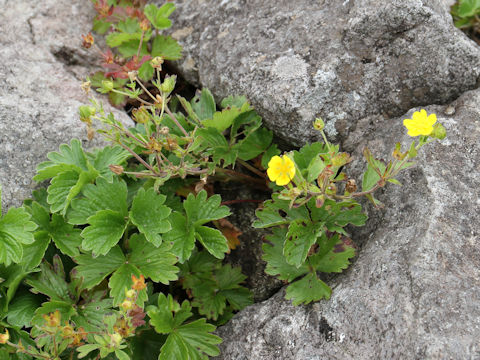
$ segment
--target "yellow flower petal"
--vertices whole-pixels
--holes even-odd
[[[404,126],[408,129],[408,135],[413,137],[421,135],[430,135],[433,130],[433,125],[437,121],[436,114],[431,114],[427,116],[427,112],[423,109],[419,110],[421,111],[414,112],[411,119],[404,119],[403,122]]]

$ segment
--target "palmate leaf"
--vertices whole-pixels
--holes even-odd
[[[208,252],[214,256],[219,259],[223,259],[225,255],[229,250],[227,239],[225,237],[219,230],[204,226],[195,226],[195,238],[206,248]]]
[[[88,218],[87,220],[90,225],[82,231],[81,236],[83,237],[82,248],[86,250],[92,250],[92,256],[95,257],[99,255],[106,255],[112,247],[116,245],[122,236],[127,226],[127,222],[122,214],[116,211],[110,210],[100,210],[94,215]]]
[[[120,247],[115,245],[105,256],[98,256],[97,258],[93,258],[90,254],[80,255],[74,258],[75,262],[79,265],[74,268],[72,272],[74,276],[83,278],[83,288],[90,289],[98,284],[122,265],[125,263],[126,259]]]
[[[202,225],[213,220],[217,220],[228,216],[231,214],[229,209],[227,206],[221,205],[221,196],[216,194],[207,199],[207,192],[203,189],[196,196],[190,193],[184,203],[184,207],[187,215],[188,223],[194,226]]]
[[[17,294],[13,303],[9,306],[8,311],[7,322],[11,325],[18,327],[18,328],[27,327],[27,328],[31,326],[31,321],[34,315],[35,311],[41,304],[41,299],[37,296],[31,293],[26,292],[19,295]]]
[[[74,300],[70,292],[68,284],[65,279],[65,274],[63,270],[63,266],[60,260],[57,254],[54,258],[54,266],[44,261],[40,266],[40,271],[38,276],[28,278],[26,282],[30,286],[33,293],[40,293],[47,296],[54,301],[60,301],[73,304]]]
[[[131,155],[128,151],[119,146],[107,146],[103,148],[96,151],[91,155],[86,154],[94,167],[99,173],[99,175],[111,182],[114,176],[113,172],[109,168],[110,165],[120,165],[124,163]]]
[[[163,294],[159,294],[158,301],[158,306],[151,306],[147,307],[147,313],[150,318],[150,323],[158,333],[168,335],[166,340],[160,351],[159,359],[186,359],[199,360],[208,359],[206,355],[213,356],[219,355],[219,351],[216,345],[220,343],[222,339],[210,333],[215,330],[215,326],[207,323],[204,318],[196,320],[192,322],[184,324],[184,322],[192,316],[191,307],[188,301],[184,301],[181,306],[168,294],[168,298]]]
[[[46,155],[51,160],[40,163],[37,167],[37,174],[32,178],[36,181],[42,181],[54,177],[62,172],[73,171],[79,173],[83,171],[88,171],[87,160],[86,156],[82,148],[81,143],[78,139],[72,139],[70,145],[64,144],[60,145],[59,152],[51,152]]]
[[[265,271],[268,275],[277,276],[281,280],[285,280],[289,282],[305,274],[309,271],[308,266],[304,264],[297,268],[296,266],[287,263],[285,256],[283,254],[283,248],[287,232],[287,228],[281,228],[277,227],[272,229],[274,232],[266,237],[266,243],[262,245],[263,254],[262,259],[267,262],[267,265]]]
[[[290,201],[286,200],[281,200],[278,198],[279,194],[272,194],[272,200],[269,200],[264,203],[264,208],[256,211],[255,213],[257,218],[253,223],[253,227],[258,228],[266,228],[278,225],[287,224],[296,219],[307,219],[310,217],[309,212],[304,206],[296,208],[289,208]]]
[[[317,277],[316,273],[309,272],[306,276],[299,280],[289,285],[286,290],[286,294],[285,298],[292,301],[293,305],[307,304],[313,301],[318,301],[322,299],[329,299],[332,291],[330,287]]]
[[[178,261],[182,263],[189,258],[195,246],[195,228],[187,225],[187,220],[185,216],[178,212],[174,212],[170,215],[169,220],[172,226],[172,230],[164,235],[164,241],[165,241],[172,245],[171,252],[178,257]]]
[[[273,138],[273,134],[271,131],[264,128],[259,128],[248,135],[243,139],[236,144],[235,147],[238,151],[238,157],[243,160],[247,161],[252,159],[256,157],[262,153],[267,150],[270,145]]]
[[[45,236],[49,238],[47,244],[52,239],[59,250],[65,254],[72,257],[78,255],[79,251],[78,249],[82,241],[80,234],[81,230],[73,228],[71,224],[66,223],[63,217],[57,214],[54,214],[50,217],[49,211],[37,202],[33,202],[31,207],[32,211],[32,219],[38,226],[37,232],[35,234],[35,239],[39,240],[42,245],[45,241]]]
[[[310,249],[320,235],[323,231],[323,223],[313,223],[307,219],[296,219],[290,223],[286,237],[283,250],[284,255],[288,264],[296,266],[298,268],[304,263]]]
[[[23,252],[23,244],[27,245],[34,242],[34,237],[33,232],[37,226],[34,222],[30,221],[30,214],[28,214],[24,208],[10,208],[8,212],[0,219],[0,264],[10,265],[12,263],[18,263],[22,260]]]
[[[228,303],[233,310],[240,310],[244,307],[252,304],[253,300],[251,292],[246,288],[240,285],[246,278],[238,267],[234,268],[229,264],[222,266],[221,261],[215,258],[205,251],[201,251],[195,253],[181,268],[182,288],[189,289],[193,297],[192,305],[198,307],[200,315],[204,315],[210,319],[217,320],[221,314],[223,315]]]
[[[106,179],[98,178],[95,185],[91,184],[86,185],[82,191],[84,198],[76,199],[72,201],[72,204],[67,216],[69,223],[77,225],[85,224],[88,222],[88,218],[100,210],[112,210],[119,213],[123,216],[127,216],[127,187],[125,182],[114,178],[112,182],[108,182]]]
[[[351,224],[357,226],[361,226],[365,224],[367,217],[362,211],[362,207],[358,203],[352,202],[337,202],[333,200],[326,200],[321,208],[317,208],[315,205],[315,200],[313,199],[307,204],[311,212],[311,217],[314,222],[323,222],[329,231],[347,234],[343,228],[348,224]]]
[[[129,242],[131,252],[128,257],[128,262],[135,265],[145,277],[149,278],[156,282],[160,282],[166,285],[171,281],[177,280],[178,278],[177,274],[179,270],[175,265],[178,261],[176,256],[171,253],[171,245],[167,243],[164,243],[157,247],[146,241],[143,236],[137,236],[133,235]]]
[[[173,12],[175,10],[175,6],[171,3],[165,3],[162,7],[158,8],[156,5],[152,4],[145,6],[144,11],[145,16],[149,19],[153,26],[157,29],[165,29],[171,27],[171,22],[168,18]]]
[[[159,35],[154,37],[152,44],[152,49],[151,53],[152,57],[160,56],[167,60],[179,60],[182,56],[182,48],[175,39],[170,36]]]
[[[197,95],[192,99],[191,104],[193,110],[201,121],[208,119],[212,119],[216,111],[216,105],[214,97],[211,93],[206,87],[201,90],[200,96]]]
[[[338,273],[341,272],[349,266],[350,262],[349,260],[355,256],[355,248],[351,239],[337,234],[328,238],[324,235],[319,243],[319,249],[316,254],[310,257],[310,263],[317,271],[329,273],[334,272]]]
[[[166,197],[165,195],[157,194],[153,188],[149,188],[146,192],[142,187],[134,198],[130,212],[130,219],[134,225],[136,225],[141,233],[144,234],[147,240],[156,246],[160,245],[162,241],[161,233],[165,233],[171,230],[171,225],[167,218],[171,214],[171,209],[164,205]]]

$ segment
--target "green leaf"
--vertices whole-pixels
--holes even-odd
[[[41,303],[40,298],[30,293],[24,293],[15,297],[15,302],[9,306],[7,319],[8,323],[19,328],[26,327],[26,328],[31,327],[31,321],[37,308],[40,307]]]
[[[86,356],[91,352],[100,348],[102,346],[99,344],[84,344],[86,345],[79,346],[76,350],[80,353],[76,356],[80,359],[84,358]]]
[[[138,71],[138,75],[141,80],[144,81],[149,81],[153,78],[154,72],[154,68],[151,66],[150,61],[145,61],[140,67]]]
[[[187,215],[188,223],[194,226],[202,225],[213,220],[217,220],[228,216],[231,214],[229,208],[226,206],[221,206],[221,199],[220,195],[216,194],[207,199],[207,192],[203,189],[196,196],[190,193],[184,203],[184,207]]]
[[[296,219],[290,223],[286,237],[283,250],[287,263],[295,266],[298,268],[304,263],[310,249],[317,239],[321,234],[323,230],[323,223],[313,223],[307,219]]]
[[[219,259],[224,259],[225,253],[229,251],[227,240],[223,234],[219,230],[203,226],[195,226],[195,236],[198,241],[205,247],[208,252],[214,256]]]
[[[252,159],[259,155],[267,149],[270,145],[273,138],[273,133],[265,128],[260,128],[253,132],[245,138],[240,141],[236,146],[238,147],[238,157],[243,160],[247,161]]]
[[[158,247],[146,241],[143,236],[137,236],[133,235],[130,239],[129,243],[132,250],[128,262],[137,266],[137,267],[144,276],[150,278],[155,282],[160,282],[166,285],[171,281],[177,280],[178,278],[177,274],[179,269],[173,265],[177,263],[177,257],[170,252],[171,245],[167,243],[164,243]]]
[[[120,304],[125,298],[125,290],[131,289],[132,283],[132,274],[139,278],[141,274],[138,268],[131,264],[125,263],[118,268],[113,274],[110,278],[108,285],[110,289],[110,295],[113,299],[114,306]]]
[[[131,157],[131,154],[120,146],[106,146],[101,149],[96,151],[93,155],[92,163],[94,167],[99,173],[99,175],[106,179],[110,182],[112,182],[114,176],[113,172],[109,168],[110,165],[120,165],[124,164],[127,159]]]
[[[25,271],[21,265],[12,265],[7,267],[3,266],[0,266],[0,278],[3,282],[1,284],[1,288],[7,289],[6,294],[3,294],[3,291],[0,292],[0,304],[5,308],[0,310],[6,311],[8,305],[13,298],[19,286],[25,277],[29,272]]]
[[[320,174],[324,169],[326,166],[323,160],[320,156],[318,156],[313,158],[308,166],[307,171],[307,181],[310,182],[314,181]]]
[[[34,242],[34,237],[33,232],[37,227],[35,223],[30,220],[30,215],[26,212],[24,208],[10,208],[8,212],[0,219],[0,264],[10,265],[13,262],[18,263],[22,260],[23,252],[22,244],[30,244]]]
[[[362,191],[367,191],[373,188],[377,183],[380,179],[380,176],[373,166],[369,163],[366,171],[364,174],[362,184]],[[372,159],[374,164],[378,169],[379,172],[383,174],[386,168],[384,164],[380,161],[378,160]]]
[[[329,299],[331,295],[331,288],[321,280],[314,273],[310,273],[301,279],[289,285],[286,290],[286,294],[285,298],[292,301],[293,305],[307,304],[313,301],[318,301],[322,299]]]
[[[169,243],[172,245],[171,252],[178,257],[178,261],[182,263],[189,258],[195,245],[195,231],[194,227],[187,226],[187,219],[181,214],[177,212],[174,212],[170,215],[169,220],[172,226],[172,230],[164,235],[164,241]]]
[[[223,109],[220,113],[220,111],[215,112],[212,118],[206,119],[201,122],[206,128],[211,127],[215,128],[221,133],[232,125],[234,119],[241,113],[240,109],[236,107],[231,107],[233,108]]]
[[[401,182],[394,178],[391,178],[387,180],[387,181],[397,185],[402,186]]]
[[[305,263],[298,267],[287,263],[285,256],[283,254],[283,247],[287,233],[287,229],[278,227],[272,229],[274,233],[266,237],[267,243],[262,245],[263,254],[262,259],[268,263],[265,269],[266,273],[273,276],[277,276],[281,280],[285,280],[290,282],[309,271],[308,267]]]
[[[362,211],[362,207],[358,203],[344,202],[338,202],[331,200],[326,200],[321,208],[317,208],[313,199],[308,204],[311,214],[312,219],[314,222],[319,221],[324,222],[328,230],[344,233],[343,227],[345,227],[348,223],[356,226],[361,226],[365,224],[367,217]]]
[[[349,266],[350,262],[349,260],[355,256],[355,249],[352,240],[344,236],[340,236],[337,234],[329,238],[323,235],[323,241],[319,242],[320,248],[318,252],[309,258],[310,260],[310,264],[318,271],[329,273],[335,272],[337,273],[341,272]]]
[[[163,335],[158,334],[153,330],[143,330],[141,336],[136,336],[130,339],[130,345],[132,349],[132,360],[157,360],[161,346],[163,345],[165,340]]]
[[[207,88],[203,88],[200,93],[200,95],[197,94],[192,100],[191,103],[192,108],[200,120],[212,119],[216,111],[216,104],[213,96]]]
[[[268,164],[272,157],[276,155],[279,155],[281,152],[278,148],[276,144],[272,144],[266,151],[263,155],[261,161],[261,166],[265,169],[269,168],[268,167]]]
[[[54,177],[62,172],[69,171],[74,171],[78,173],[89,170],[87,164],[87,158],[82,148],[81,143],[78,139],[72,139],[70,145],[64,144],[60,145],[59,152],[51,152],[46,155],[51,160],[40,163],[37,167],[37,175],[32,178],[36,181],[42,181]]]
[[[480,0],[460,0],[459,2],[458,15],[461,17],[471,17],[480,12]]]
[[[122,236],[127,226],[127,222],[124,216],[119,212],[111,210],[101,210],[87,219],[90,225],[83,230],[81,234],[83,238],[82,247],[86,250],[92,250],[92,256],[95,257],[99,255],[106,255],[112,247],[116,245]]]
[[[171,214],[171,209],[164,205],[166,197],[165,195],[157,194],[153,187],[145,191],[142,187],[134,198],[130,212],[130,219],[134,225],[136,225],[141,233],[144,234],[147,240],[156,246],[159,246],[162,242],[161,233],[165,233],[171,230],[171,225],[167,218]]]
[[[46,251],[51,240],[51,238],[47,231],[37,231],[34,235],[35,240],[32,244],[24,245],[23,250],[22,265],[26,271],[30,271],[37,267],[40,263],[43,258]]]
[[[115,350],[115,354],[119,360],[130,360],[130,358],[127,353],[123,352],[125,351],[120,350],[116,349],[118,350]]]
[[[298,151],[294,151],[294,159],[295,163],[302,172],[305,177],[306,173],[305,171],[310,165],[314,159],[317,159],[319,154],[323,154],[328,152],[327,146],[321,143],[317,142],[312,144],[308,144],[304,146]]]
[[[231,107],[236,107],[240,109],[250,110],[251,108],[246,97],[242,95],[243,96],[234,96],[230,95],[222,100],[221,105],[222,109],[225,109]]]
[[[253,227],[258,228],[266,228],[283,224],[287,224],[296,219],[308,219],[310,215],[306,207],[290,208],[290,201],[286,200],[280,200],[278,194],[272,194],[272,200],[264,201],[264,208],[256,211],[255,213],[257,218],[253,223]]]
[[[57,255],[55,260],[55,268],[47,262],[43,262],[40,266],[40,273],[35,278],[31,277],[25,282],[32,287],[31,291],[34,293],[41,293],[49,297],[53,301],[61,301],[72,304],[74,303],[74,299],[72,299],[69,289],[68,284],[65,279],[65,275],[63,271],[63,267]]]
[[[36,202],[32,202],[32,218],[39,226],[38,230],[35,234],[36,240],[38,236],[43,245],[45,242],[45,234],[48,238],[47,245],[51,238],[55,244],[63,253],[72,257],[78,255],[79,253],[78,249],[81,244],[82,240],[80,236],[81,229],[74,229],[72,225],[66,223],[63,217],[57,214],[52,214],[51,220],[48,210]]]
[[[152,45],[152,52],[151,50],[152,57],[160,56],[167,60],[179,60],[182,55],[182,48],[175,39],[170,36],[159,35],[154,37]]]
[[[157,6],[153,4],[148,4],[150,5],[145,6],[144,11],[145,16],[149,19],[153,26],[157,29],[165,29],[171,27],[171,22],[168,18],[175,9],[175,6],[171,3],[165,3],[161,8],[157,8]]]
[[[74,276],[83,278],[83,288],[90,289],[98,284],[109,275],[125,263],[126,259],[120,247],[115,245],[105,256],[99,256],[95,259],[89,254],[82,255],[75,257],[75,263],[80,264],[73,269]]]
[[[150,322],[154,327],[156,331],[162,334],[168,334],[167,339],[161,349],[159,360],[164,359],[204,359],[205,355],[214,356],[218,355],[219,351],[216,345],[220,343],[222,339],[210,333],[215,330],[215,326],[207,323],[204,318],[185,324],[183,322],[192,316],[191,307],[187,301],[183,301],[181,309],[169,294],[167,299],[164,294],[160,294],[158,300],[158,306],[151,306],[147,308],[147,313],[150,318]],[[174,309],[175,315],[171,314]]]
[[[53,213],[60,212],[63,216],[74,197],[79,194],[83,187],[94,180],[99,175],[92,167],[90,171],[78,173],[75,171],[69,171],[60,173],[52,179],[47,191],[48,193],[47,201],[50,205],[50,211]]]

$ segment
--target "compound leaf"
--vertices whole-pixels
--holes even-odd
[[[26,211],[24,208],[10,208],[8,212],[0,219],[0,264],[10,265],[13,262],[18,263],[22,260],[23,252],[22,244],[30,244],[34,242],[34,237],[33,232],[37,226],[34,222],[30,221],[31,216]]]
[[[307,219],[296,219],[290,223],[286,237],[283,252],[288,264],[296,266],[298,268],[304,263],[310,249],[322,232],[322,223],[313,223]]]
[[[81,234],[83,238],[82,247],[86,250],[92,250],[92,256],[105,255],[109,252],[112,247],[116,245],[122,236],[127,226],[127,222],[122,214],[116,211],[110,210],[101,210],[87,219],[90,225],[83,230]]]
[[[231,214],[229,208],[226,206],[221,206],[221,197],[217,194],[212,196],[207,199],[207,192],[203,189],[196,196],[190,193],[184,203],[184,207],[187,215],[188,223],[194,226],[202,225],[213,220],[217,220],[228,216]]]
[[[164,205],[166,197],[165,195],[157,194],[153,187],[145,191],[142,187],[134,198],[130,212],[130,219],[134,225],[136,225],[141,233],[144,234],[147,240],[156,246],[160,245],[162,241],[161,233],[165,233],[171,230],[171,225],[167,218],[171,214],[171,209]]]
[[[154,37],[152,45],[152,49],[151,53],[152,57],[160,56],[167,60],[177,60],[181,58],[182,54],[182,48],[175,39],[170,36],[159,35]]]
[[[307,304],[313,301],[318,301],[322,299],[329,299],[332,291],[330,287],[318,278],[316,274],[311,272],[301,279],[289,285],[286,290],[286,294],[285,298],[292,301],[293,305]]]

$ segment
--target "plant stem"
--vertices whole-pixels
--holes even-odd
[[[174,115],[170,110],[167,104],[165,107],[165,111],[175,123],[187,138],[189,135],[188,133],[178,121]]]
[[[221,205],[229,205],[239,203],[260,203],[264,202],[262,200],[248,199],[239,199],[235,200],[230,200],[222,202]]]
[[[144,36],[145,32],[143,29],[142,32],[141,37],[137,51],[137,56],[136,54],[137,59],[139,58],[141,49],[143,44]]]
[[[264,179],[265,178],[265,174],[262,172],[258,170],[258,169],[251,165],[247,162],[243,160],[237,158],[237,162],[239,163],[246,168],[260,177]]]

